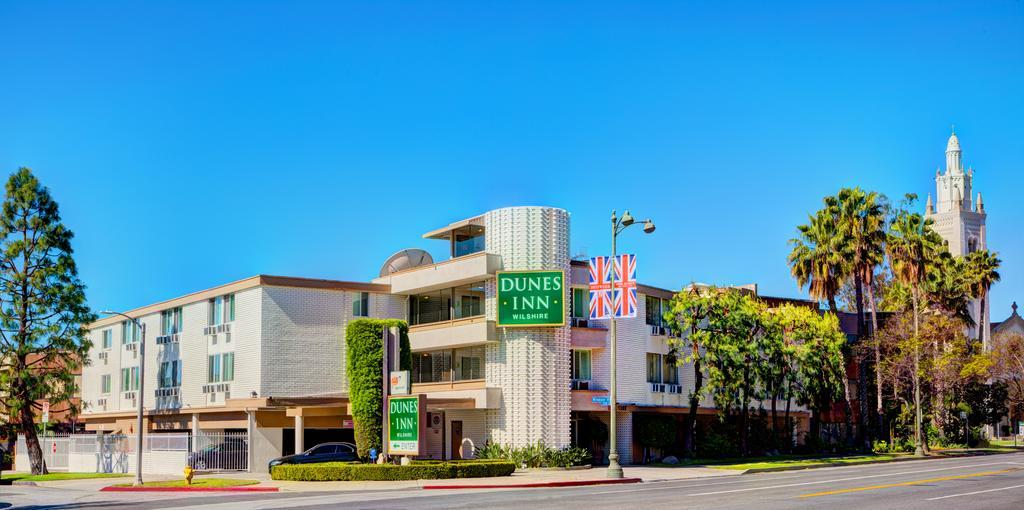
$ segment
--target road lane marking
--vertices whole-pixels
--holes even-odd
[[[932,498],[927,499],[927,501],[932,501],[945,499],[950,498],[980,494],[999,491],[1015,489],[1024,487],[1024,484],[1020,485],[1016,485],[1007,487],[992,489],[970,492],[969,493],[955,494]]]
[[[690,497],[714,495],[743,492],[767,490],[812,485],[817,485],[829,483],[894,476],[909,475],[923,473],[952,470],[957,469],[965,469],[988,466],[1001,465],[1005,465],[1007,462],[995,462],[991,463],[986,463],[939,468],[924,470],[920,470],[889,473],[823,480],[767,486],[763,486],[719,491],[685,494]]]
[[[908,486],[952,480],[978,477],[1009,473],[1018,470],[1018,468],[1012,468],[1003,470],[983,472],[926,479],[889,484],[861,487],[852,488],[806,494],[798,497],[802,498],[807,498],[842,494],[865,491]]]

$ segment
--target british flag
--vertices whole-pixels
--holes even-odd
[[[636,275],[636,258],[634,254],[616,255],[614,268],[615,272],[615,288],[613,292],[613,305],[616,318],[629,318],[636,317],[638,307],[636,290],[637,286]]]
[[[590,319],[608,319],[611,315],[612,309],[610,275],[610,265],[609,257],[599,256],[590,259],[589,270],[590,277],[589,288],[589,303]]]

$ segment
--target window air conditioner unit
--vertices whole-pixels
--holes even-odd
[[[661,393],[665,392],[665,385],[660,383],[651,383],[651,391],[655,392],[659,392]]]
[[[651,336],[667,336],[668,332],[666,327],[662,326],[652,325],[651,328]]]
[[[209,336],[207,335],[212,335],[216,334],[216,326],[206,326],[205,328],[204,326],[203,334]]]
[[[138,349],[138,343],[134,342],[132,343],[125,344],[125,348],[126,350],[136,352]]]
[[[102,398],[97,400],[97,406],[105,409],[107,403],[107,399],[106,398]]]
[[[574,379],[572,382],[571,389],[576,390],[589,390],[589,386],[590,382],[589,380],[581,380]]]
[[[682,389],[681,385],[677,384],[670,384],[672,385],[668,385],[668,393],[675,394],[680,394],[682,393]]]
[[[576,327],[585,328],[589,327],[588,319],[576,317],[572,317],[570,323],[571,327]]]

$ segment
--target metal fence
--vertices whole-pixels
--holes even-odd
[[[143,438],[144,471],[177,473],[185,463],[197,470],[247,470],[249,441],[247,432],[202,432],[194,437],[189,433],[147,433]],[[101,472],[129,472],[134,468],[137,438],[133,435],[107,434],[64,434],[52,436],[39,437],[44,462],[50,471],[68,471],[73,464],[76,471],[87,470]],[[28,464],[28,454],[24,436],[20,434],[16,447],[16,469],[23,471]]]
[[[227,433],[201,433],[194,438],[192,453],[189,457],[189,465],[195,470],[237,470],[244,471],[248,470],[248,455],[249,441],[247,432],[229,432]]]

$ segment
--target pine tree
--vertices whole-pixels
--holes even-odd
[[[45,399],[52,408],[63,405],[74,414],[78,411],[71,402],[76,389],[73,375],[86,357],[91,344],[83,327],[95,319],[86,304],[85,287],[78,277],[71,244],[73,233],[62,224],[57,204],[28,168],[21,168],[7,180],[5,197],[0,212],[0,389],[0,406],[24,435],[33,475],[47,473],[35,427],[34,415]]]

